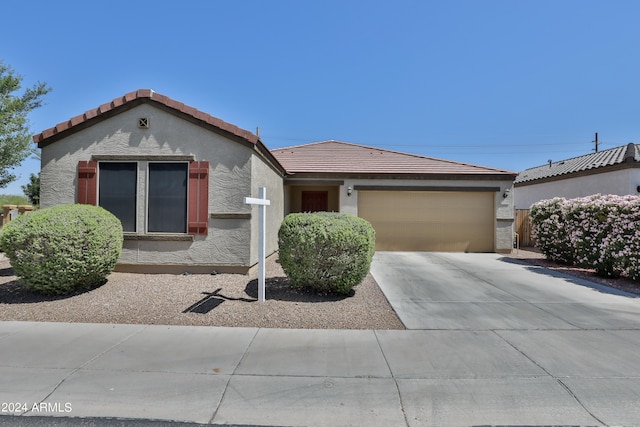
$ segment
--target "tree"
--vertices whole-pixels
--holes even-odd
[[[40,179],[39,175],[40,174],[36,175],[32,173],[30,175],[30,180],[28,184],[22,186],[22,190],[29,200],[32,205],[39,205],[40,185]]]
[[[51,89],[44,83],[39,82],[32,87],[26,89],[20,94],[23,77],[15,73],[13,69],[0,61],[0,188],[4,188],[17,177],[10,172],[34,152],[31,143],[31,133],[27,116],[33,110],[41,106],[43,102],[43,98]]]

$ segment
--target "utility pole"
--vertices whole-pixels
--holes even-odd
[[[595,149],[594,149],[597,154],[599,147],[598,137],[598,133],[596,131],[595,136],[595,141],[593,141],[591,142],[595,142]]]

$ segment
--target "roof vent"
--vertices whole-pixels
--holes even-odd
[[[150,125],[150,123],[149,118],[139,118],[138,121],[138,128],[143,129],[149,129]]]

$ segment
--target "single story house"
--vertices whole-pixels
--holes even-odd
[[[513,243],[513,220],[512,187],[515,173],[491,168],[335,141],[326,141],[271,151],[287,172],[284,180],[285,212],[322,210],[339,211],[358,216],[370,221],[376,231],[376,250],[416,251],[509,252]]]
[[[120,97],[35,135],[34,140],[41,149],[41,207],[59,204],[84,203],[102,206],[120,218],[125,232],[123,251],[117,267],[119,271],[208,273],[212,271],[247,273],[257,264],[258,215],[253,207],[244,203],[244,196],[257,197],[259,188],[264,187],[271,203],[267,210],[267,255],[277,251],[277,231],[286,213],[304,211],[340,211],[363,217],[375,226],[379,250],[432,250],[481,252],[508,251],[512,248],[513,225],[513,172],[334,141],[329,141],[269,151],[257,135],[148,89],[140,89]]]
[[[555,162],[524,170],[517,176],[514,184],[515,188],[515,209],[529,209],[532,204],[541,200],[550,199],[555,197],[574,198],[587,196],[595,194],[638,195],[640,191],[640,145],[629,142],[629,144],[589,154]]]

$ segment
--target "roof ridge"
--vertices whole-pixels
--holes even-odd
[[[478,165],[435,158],[426,156],[348,142],[331,140],[317,142],[272,150],[274,154],[285,167],[290,174],[305,173],[387,174],[405,175],[416,174],[450,174],[507,175],[515,177],[518,173]]]
[[[441,158],[437,157],[423,155],[414,153],[410,153],[402,151],[394,150],[384,148],[370,147],[366,148],[375,148],[384,151],[392,153],[410,156],[424,159],[440,161],[449,163],[454,164],[475,167],[485,169],[490,169],[496,171],[502,172],[515,173],[514,172],[496,168],[478,165],[476,164],[446,159]]]
[[[323,141],[319,141],[307,143],[305,143],[289,146],[277,148],[272,149],[272,151],[280,150],[284,150],[302,147],[306,147],[312,145],[316,145],[325,143],[330,142],[338,142],[340,141],[330,140],[325,140]]]
[[[343,141],[333,140],[327,140],[303,144],[295,146],[279,148],[275,150],[282,150],[305,147],[327,143],[335,143],[369,149],[373,149],[385,152],[396,154],[409,156],[417,158],[437,161],[446,162],[452,164],[461,165],[484,169],[489,169],[498,172],[515,174],[516,172],[490,167],[477,165],[475,164],[450,160],[429,156],[384,148]]]
[[[133,102],[139,99],[147,99],[165,106],[180,113],[188,115],[198,120],[213,126],[219,129],[241,138],[253,144],[261,142],[260,138],[251,132],[190,106],[159,93],[151,89],[137,89],[103,104],[95,108],[73,117],[41,132],[33,136],[33,141],[39,145],[48,139],[55,136],[68,131],[81,124],[97,118],[106,113],[115,110]]]

